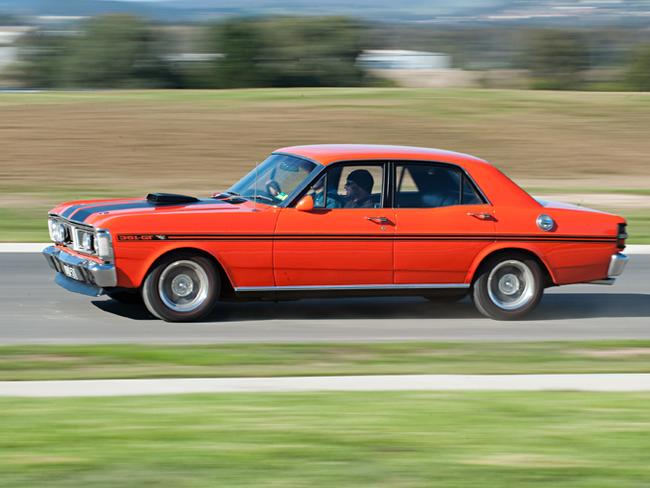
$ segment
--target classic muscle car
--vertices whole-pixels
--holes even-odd
[[[395,146],[355,145],[315,145],[280,148],[228,190],[203,199],[181,195],[154,193],[143,199],[72,201],[55,207],[49,214],[50,237],[56,243],[42,252],[56,273],[56,281],[65,288],[94,296],[105,294],[118,301],[142,299],[150,312],[165,321],[188,321],[205,317],[220,300],[287,299],[318,296],[383,295],[418,295],[440,302],[457,300],[469,294],[480,313],[496,319],[519,319],[536,307],[546,287],[575,283],[611,284],[625,267],[626,221],[621,217],[573,205],[536,200],[488,162],[468,155],[442,150]]]

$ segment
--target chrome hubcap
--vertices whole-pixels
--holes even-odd
[[[180,297],[185,297],[192,293],[194,286],[192,280],[187,274],[181,274],[176,276],[172,279],[171,286],[172,292]]]
[[[529,267],[522,262],[515,260],[508,260],[500,263],[492,269],[488,277],[487,290],[491,301],[497,306],[505,310],[514,310],[523,307],[532,301],[535,295],[535,282],[533,274]]]
[[[519,288],[520,285],[519,280],[515,274],[509,273],[504,275],[499,279],[498,286],[500,292],[504,294],[509,296],[515,294]]]
[[[208,295],[208,284],[209,282],[207,274],[203,268],[195,262],[188,260],[179,260],[168,265],[161,274],[158,284],[159,295],[164,304],[169,308],[178,312],[189,312],[196,309],[204,303]]]

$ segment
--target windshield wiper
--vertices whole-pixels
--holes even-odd
[[[221,192],[217,194],[215,194],[210,198],[223,199],[231,199],[231,198],[239,196],[239,194],[235,192],[229,191],[224,191],[226,192]]]
[[[278,201],[270,197],[269,197],[262,195],[252,195],[248,196],[241,196],[239,197],[251,200],[256,199],[260,199],[273,203],[273,204],[278,203]]]

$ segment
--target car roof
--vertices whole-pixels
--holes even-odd
[[[475,164],[490,165],[486,161],[467,154],[439,149],[408,146],[388,145],[353,144],[322,144],[318,145],[310,145],[292,146],[279,149],[273,152],[295,155],[326,165],[339,161],[374,160],[378,159],[401,160],[418,160],[444,162],[459,164]]]
[[[288,154],[307,159],[325,165],[340,161],[360,161],[377,160],[400,161],[428,161],[455,164],[463,168],[477,183],[482,192],[492,204],[515,206],[541,206],[535,200],[493,165],[479,158],[461,153],[439,149],[406,146],[351,144],[322,144],[285,147],[277,150],[273,154]]]

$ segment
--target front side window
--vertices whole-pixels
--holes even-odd
[[[459,168],[437,164],[412,163],[396,165],[396,184],[395,207],[400,208],[434,208],[465,204],[480,204],[484,202],[469,179]]]
[[[275,154],[270,156],[229,189],[229,193],[249,199],[255,199],[261,202],[277,206],[283,202],[300,187],[318,166],[314,163],[304,159],[288,155]]]
[[[343,208],[347,209],[362,208],[380,208],[383,203],[382,199],[383,183],[383,167],[379,164],[360,165],[355,163],[348,165],[337,165],[329,168],[324,176],[318,179],[310,189],[308,194],[312,195],[315,208]]]

